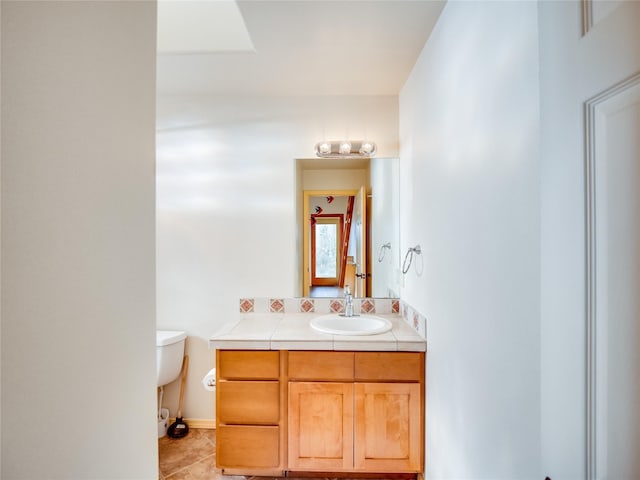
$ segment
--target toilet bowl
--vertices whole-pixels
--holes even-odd
[[[156,353],[157,375],[157,385],[162,386],[172,382],[179,376],[183,362],[185,341],[187,334],[183,331],[156,330]]]

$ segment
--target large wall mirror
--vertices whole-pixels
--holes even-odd
[[[298,237],[296,253],[297,277],[297,296],[324,297],[338,297],[343,295],[344,285],[348,285],[355,297],[398,297],[400,273],[399,258],[399,160],[395,158],[348,158],[330,159],[296,159]]]

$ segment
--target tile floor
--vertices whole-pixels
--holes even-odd
[[[186,436],[178,439],[174,439],[167,436],[158,439],[159,459],[159,480],[219,480],[223,477],[215,467],[215,429],[195,429],[191,428]]]
[[[159,457],[159,480],[281,480],[266,477],[223,476],[220,470],[216,469],[216,442],[214,429],[196,429],[190,428],[189,432],[184,438],[174,439],[167,436],[158,439]],[[339,479],[319,478],[318,480],[349,480],[347,479]],[[287,480],[310,480],[308,479],[296,479],[288,476]],[[394,476],[396,480],[402,476]]]

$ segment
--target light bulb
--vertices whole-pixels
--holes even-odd
[[[359,153],[363,155],[370,155],[374,154],[376,150],[376,146],[375,143],[367,141],[363,141],[360,148]]]
[[[331,153],[331,145],[329,142],[323,141],[325,142],[320,142],[316,145],[315,149],[318,156],[327,155]]]
[[[351,143],[347,141],[344,141],[340,143],[339,148],[339,153],[343,155],[350,154],[351,152]]]

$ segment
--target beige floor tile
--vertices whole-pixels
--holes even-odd
[[[193,477],[187,468],[184,469],[179,471],[167,477],[164,478],[167,480],[197,480],[199,479]]]
[[[181,477],[174,474],[179,473],[188,475],[188,471],[182,472],[188,467],[198,462],[207,457],[215,456],[215,437],[211,430],[203,429],[191,429],[185,438],[175,439],[166,436],[158,440],[160,474],[164,476],[166,480],[192,480],[192,478],[185,476]]]
[[[220,476],[216,470],[216,459],[214,454],[188,467],[188,470],[193,479],[202,480],[219,480]]]

